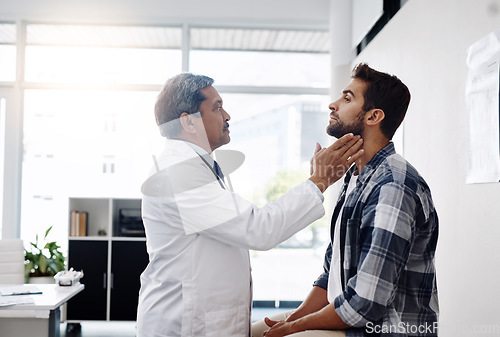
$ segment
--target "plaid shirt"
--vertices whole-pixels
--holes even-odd
[[[363,169],[358,178],[355,188],[343,203],[348,183],[356,167],[348,172],[332,218],[332,234],[338,216],[344,204],[341,220],[340,238],[343,293],[334,300],[335,309],[343,321],[354,328],[346,330],[346,336],[437,336],[438,304],[434,259],[438,235],[438,219],[428,186],[413,166],[395,152],[393,143],[389,143],[386,147],[379,151]],[[331,243],[325,255],[324,272],[313,285],[327,289],[332,249]]]

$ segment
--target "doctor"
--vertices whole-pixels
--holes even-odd
[[[230,141],[228,122],[230,118],[216,89],[212,86],[213,80],[205,76],[183,73],[168,80],[159,95],[155,108],[155,117],[163,136],[167,137],[166,146],[160,157],[154,157],[154,166],[149,177],[142,186],[142,215],[145,228],[150,262],[141,277],[137,322],[137,337],[209,336],[226,337],[250,336],[252,289],[249,249],[267,250],[290,237],[324,214],[322,193],[343,175],[346,171],[362,154],[362,139],[351,134],[345,136],[324,150],[318,144],[311,162],[311,177],[286,193],[279,199],[259,208],[232,192],[226,184],[223,172],[211,155],[214,150]]]

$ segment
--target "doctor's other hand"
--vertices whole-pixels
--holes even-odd
[[[364,151],[362,148],[363,140],[359,135],[355,136],[351,133],[343,136],[327,148],[323,148],[318,144],[316,144],[315,152],[311,160],[311,175],[310,180],[317,185],[319,189],[323,192],[331,185],[337,181],[343,176],[353,163],[363,155]]]

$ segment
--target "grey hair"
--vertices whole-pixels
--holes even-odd
[[[197,75],[190,73],[182,73],[171,78],[167,81],[158,96],[154,111],[157,124],[160,126],[166,124],[161,129],[162,136],[171,137],[178,135],[181,130],[179,119],[182,113],[185,112],[189,114],[193,114],[198,112],[201,104],[206,98],[200,90],[212,85],[214,81],[212,78],[202,75]]]

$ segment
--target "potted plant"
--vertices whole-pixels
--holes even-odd
[[[65,259],[60,249],[61,247],[54,241],[49,242],[47,239],[48,235],[52,228],[51,225],[45,232],[43,240],[39,241],[39,237],[36,233],[35,242],[30,242],[30,251],[25,249],[25,278],[28,283],[53,283],[54,281],[53,277],[56,273],[65,269]]]

